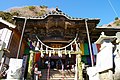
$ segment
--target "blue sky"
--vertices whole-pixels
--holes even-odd
[[[4,11],[10,9],[8,8],[17,7],[21,7],[25,6],[38,5],[36,6],[44,5],[48,6],[50,8],[55,8],[57,5],[59,8],[60,9],[67,14],[73,17],[84,18],[100,18],[101,20],[99,24],[100,25],[108,24],[109,23],[113,21],[115,20],[113,19],[117,16],[116,15],[113,10],[111,6],[110,5],[108,0],[1,0],[0,5],[0,11]],[[118,15],[119,18],[120,16],[120,0],[110,0],[111,3],[115,10]]]

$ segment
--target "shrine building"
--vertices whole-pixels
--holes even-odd
[[[99,37],[101,33],[101,32],[105,32],[107,36],[112,35],[110,36],[115,35],[116,32],[120,31],[120,29],[116,28],[112,29],[114,28],[97,27],[100,21],[100,19],[96,18],[75,18],[68,15],[62,12],[56,12],[51,12],[47,13],[42,16],[28,17],[14,16],[13,19],[16,26],[15,28],[10,28],[11,31],[12,29],[11,42],[10,40],[8,49],[10,50],[10,55],[8,55],[12,58],[23,58],[23,56],[27,55],[32,62],[32,64],[37,63],[39,67],[39,70],[44,69],[48,69],[48,64],[50,63],[50,69],[70,69],[78,63],[82,62],[83,63],[86,65],[91,66],[95,65],[96,61],[96,55],[100,50],[100,44],[96,44],[94,43]],[[26,65],[28,65],[28,70],[30,66],[30,63]],[[76,56],[79,55],[79,57]]]

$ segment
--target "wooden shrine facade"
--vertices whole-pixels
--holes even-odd
[[[23,37],[23,41],[27,43],[28,41],[32,41],[32,45],[35,47],[37,43],[37,40],[35,36],[39,36],[38,37],[42,42],[51,47],[55,48],[59,48],[64,46],[68,44],[75,38],[76,34],[78,34],[77,42],[81,43],[87,42],[88,44],[88,39],[87,34],[85,22],[87,19],[87,25],[89,32],[90,39],[91,43],[95,42],[99,37],[99,36],[103,30],[106,34],[110,35],[108,34],[114,35],[115,33],[115,32],[119,31],[119,29],[105,28],[96,28],[97,25],[100,21],[100,19],[96,18],[75,18],[71,17],[66,14],[62,12],[56,12],[54,13],[50,12],[42,16],[32,17],[28,17],[14,16],[14,22],[17,27],[16,26],[17,33],[23,34],[22,33],[24,24],[26,19],[25,29],[23,33],[24,33]],[[13,52],[16,54],[17,54],[17,52]],[[23,54],[25,53],[21,53],[19,54]]]
[[[79,41],[82,41],[87,42],[87,37],[85,24],[85,20],[87,19],[88,27],[91,38],[92,43],[93,42],[97,40],[98,36],[94,35],[92,35],[93,30],[95,29],[100,20],[101,19],[93,19],[89,18],[91,19],[83,18],[73,18],[61,12],[56,12],[58,13],[49,13],[39,17],[28,17],[27,20],[24,33],[24,39],[26,40],[31,39],[29,40],[35,41],[37,40],[35,36],[36,35],[45,43],[49,45],[49,46],[56,47],[54,46],[58,47],[58,46],[60,47],[65,45],[69,43],[75,38],[76,34],[80,35],[79,36]],[[22,32],[23,27],[25,19],[25,17],[21,17],[17,16],[15,17],[14,18],[15,24],[20,33]]]

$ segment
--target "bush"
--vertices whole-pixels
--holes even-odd
[[[29,10],[34,11],[35,7],[36,6],[28,6]]]
[[[14,21],[12,19],[13,15],[8,12],[4,12],[0,11],[0,18],[1,16],[4,20],[8,20],[7,21],[12,23]]]
[[[20,15],[19,12],[16,11],[11,13],[13,16],[19,16]]]
[[[115,20],[118,20],[120,18],[116,17],[115,16]]]
[[[42,10],[36,14],[39,16],[41,16],[45,14],[47,12],[44,10]]]
[[[49,8],[47,6],[43,5],[41,6],[39,7],[41,8]]]

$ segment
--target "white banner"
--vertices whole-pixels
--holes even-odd
[[[22,70],[22,61],[24,60],[20,59],[11,58],[10,60],[9,67],[7,75],[7,79],[20,79],[21,78]]]
[[[113,68],[113,57],[112,52],[113,48],[111,47],[113,47],[112,43],[105,43],[105,45],[104,45],[102,50],[97,54],[97,57],[96,66],[98,70],[98,72],[100,72]]]

